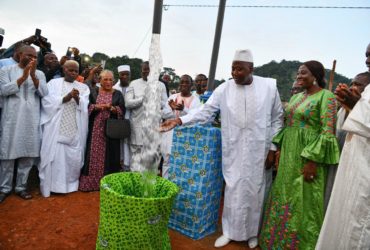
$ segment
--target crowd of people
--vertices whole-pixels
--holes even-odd
[[[232,79],[218,87],[204,105],[193,113],[167,121],[162,124],[162,130],[167,131],[177,126],[206,121],[216,112],[220,111],[221,119],[223,175],[226,183],[222,219],[222,235],[215,241],[215,247],[222,247],[233,241],[248,241],[249,248],[254,248],[258,245],[264,249],[370,249],[370,181],[370,159],[368,154],[370,147],[370,86],[370,43],[366,51],[366,64],[369,70],[356,76],[349,87],[345,84],[339,84],[334,93],[325,89],[325,69],[319,61],[307,61],[299,67],[295,83],[292,88],[292,96],[284,111],[282,107],[274,79],[260,77],[253,75],[253,58],[251,52],[247,50],[237,51],[232,64]],[[340,148],[335,134],[343,130],[347,133],[341,157]],[[337,109],[341,113],[339,131],[336,130],[337,118]],[[338,168],[337,175],[328,175],[329,169]],[[273,164],[277,173],[271,186]],[[330,196],[329,206],[325,207],[325,202]]]
[[[201,73],[195,77],[195,89],[192,77],[186,74],[181,76],[179,92],[172,93],[169,87],[170,75],[164,74],[159,82],[162,120],[162,140],[160,149],[163,159],[162,166],[162,176],[168,178],[169,160],[174,127],[195,123],[206,123],[212,121],[216,114],[220,114],[222,141],[222,158],[225,187],[222,221],[222,235],[215,243],[215,247],[223,247],[231,241],[247,241],[250,248],[258,246],[265,249],[370,249],[370,161],[369,157],[370,122],[370,43],[366,51],[366,64],[369,70],[355,76],[350,85],[339,84],[334,93],[326,89],[324,65],[317,61],[306,61],[297,70],[297,76],[292,88],[292,96],[286,107],[282,106],[275,79],[253,75],[253,57],[250,50],[237,50],[232,61],[232,78],[219,86],[204,104],[200,98],[207,89],[207,76]],[[67,193],[77,191],[98,191],[101,178],[105,175],[122,171],[138,171],[141,167],[134,164],[142,153],[145,91],[148,85],[149,63],[144,61],[141,66],[141,78],[131,81],[130,65],[122,65],[117,68],[119,79],[115,84],[113,72],[97,66],[87,71],[82,70],[78,49],[73,49],[74,59],[64,57],[59,61],[56,55],[45,46],[39,44],[43,51],[38,58],[36,50],[31,44],[38,42],[32,37],[14,45],[8,58],[0,60],[1,127],[0,146],[0,204],[10,195],[13,189],[13,175],[16,169],[15,194],[24,199],[31,199],[32,195],[27,191],[27,179],[32,166],[38,166],[41,195],[48,197],[53,193]],[[129,120],[131,129],[130,138],[113,139],[106,136],[106,123],[108,119]]]
[[[1,124],[2,135],[0,141],[1,149],[0,186],[0,203],[4,201],[13,189],[13,173],[16,173],[15,193],[23,199],[31,199],[32,195],[27,191],[27,179],[32,166],[37,166],[39,175],[41,193],[46,198],[52,193],[67,193],[77,191],[99,191],[100,179],[107,174],[123,171],[135,171],[140,168],[132,163],[134,158],[140,158],[143,144],[143,130],[145,90],[147,86],[147,79],[150,71],[148,61],[141,64],[141,78],[131,81],[131,65],[122,65],[117,68],[119,80],[115,83],[113,71],[105,70],[99,65],[89,68],[83,68],[78,48],[71,48],[72,57],[64,56],[60,60],[50,49],[50,44],[41,41],[35,35],[13,44],[1,54],[4,58],[0,60],[0,82],[2,119]],[[170,97],[169,83],[171,79],[167,73],[160,78],[161,105],[164,119],[171,117],[171,113],[176,114],[187,112],[188,102],[184,106],[181,99]],[[106,136],[106,123],[108,119],[129,119],[131,129],[130,138],[113,139]],[[189,75],[185,84],[181,79],[180,93],[192,96],[193,80]],[[197,87],[194,91],[199,104],[199,96],[205,91],[203,83],[203,89]],[[168,166],[169,150],[162,154],[166,160],[164,170]],[[38,53],[33,45],[40,47]]]

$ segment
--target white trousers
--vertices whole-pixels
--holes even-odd
[[[30,171],[34,163],[35,158],[31,157],[22,157],[24,158],[19,158],[15,160],[1,160],[0,173],[0,191],[4,193],[10,193],[12,190],[12,184],[13,180],[14,170],[15,161],[17,160],[17,172],[16,181],[15,192],[19,192],[23,191],[27,189],[27,182]]]

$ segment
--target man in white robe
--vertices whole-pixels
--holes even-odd
[[[118,90],[122,93],[123,97],[125,97],[127,89],[129,85],[131,77],[130,69],[130,65],[121,65],[117,68],[119,75],[119,79],[117,83],[112,87],[117,90]],[[127,138],[123,140],[121,140],[120,150],[121,161],[123,165],[123,170],[125,171],[129,171],[130,169],[130,158],[131,156],[129,146],[129,139]],[[130,117],[130,111],[126,110],[124,119],[129,119]]]
[[[88,130],[88,115],[89,89],[87,85],[75,81],[78,75],[78,63],[72,60],[68,60],[63,67],[65,77],[52,80],[48,83],[49,95],[42,100],[42,108],[41,123],[43,136],[42,140],[41,155],[41,162],[39,167],[40,187],[41,192],[44,197],[50,197],[50,192],[61,193],[66,193],[73,192],[78,190],[80,172],[84,162],[85,149]]]
[[[339,143],[340,149],[342,149],[344,145],[345,139],[347,132],[343,130],[342,129],[343,126],[347,116],[348,116],[348,112],[345,108],[341,107],[338,112],[337,114],[336,135],[338,139]],[[350,90],[354,88],[357,89],[360,94],[363,92],[366,87],[370,82],[370,72],[368,71],[369,72],[364,72],[356,75],[351,82],[350,86]]]
[[[351,90],[345,85],[339,84],[336,90],[337,100],[350,112],[344,123],[342,128],[347,134],[343,148],[329,203],[316,247],[317,250],[338,249],[370,249],[370,142],[370,86],[369,84],[361,95],[359,89]],[[366,62],[370,73],[370,44],[368,44],[366,54],[367,59]]]
[[[361,98],[357,103],[349,114],[342,128],[343,130],[347,131],[347,135],[340,160],[331,196],[316,248],[324,250],[331,249],[370,249],[370,147],[370,86],[368,86],[362,94]]]
[[[347,117],[349,112],[344,108],[342,107],[338,110],[337,115],[336,132],[336,136],[338,140],[340,151],[342,151],[347,133],[348,132],[342,129],[342,128]],[[339,166],[335,165],[333,166],[328,166],[327,177],[325,192],[325,210],[327,209],[335,179],[336,173]],[[361,94],[364,90],[366,86],[370,83],[370,72],[363,72],[355,76],[351,82],[351,86],[349,90],[355,89]]]
[[[36,69],[37,60],[36,51],[33,47],[27,45],[20,48],[19,53],[19,63],[14,65],[4,67],[0,69],[0,88],[3,99],[3,108],[1,124],[2,135],[0,141],[0,157],[1,161],[0,174],[0,203],[3,202],[12,190],[14,166],[17,160],[17,173],[15,191],[17,195],[24,199],[30,199],[33,197],[26,191],[28,176],[30,171],[35,161],[39,156],[40,152],[40,100],[48,94],[44,73]]]
[[[142,152],[143,142],[143,124],[145,116],[144,111],[144,106],[143,104],[145,95],[145,91],[148,85],[147,79],[150,71],[149,62],[142,62],[141,68],[141,72],[142,78],[132,81],[126,91],[125,98],[125,102],[126,110],[130,110],[130,122],[131,130],[130,141],[131,161],[130,159],[131,166],[130,164],[131,171],[139,171],[142,169],[140,165],[139,166]],[[165,85],[159,81],[161,94],[161,109],[163,108],[167,100],[167,97]]]
[[[222,220],[223,235],[216,240],[215,247],[221,247],[227,245],[231,240],[240,241],[248,240],[249,247],[254,249],[258,244],[257,238],[264,199],[267,174],[271,174],[271,169],[267,172],[264,167],[271,168],[274,160],[275,146],[271,143],[273,136],[281,129],[283,111],[275,79],[261,77],[253,75],[253,59],[250,50],[237,50],[232,65],[232,79],[220,85],[213,93],[206,103],[196,112],[174,120],[169,120],[163,124],[162,129],[167,130],[177,125],[208,121],[215,112],[220,111],[221,119],[222,149],[222,157],[223,175],[226,182]]]

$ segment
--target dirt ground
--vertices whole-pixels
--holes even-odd
[[[98,228],[99,216],[99,192],[92,192],[86,193],[80,192],[76,192],[65,195],[52,195],[48,198],[43,198],[38,189],[38,185],[37,172],[33,170],[30,176],[30,190],[34,198],[26,201],[13,194],[6,199],[0,206],[0,250],[7,250],[20,249],[24,250],[63,249],[95,249],[95,245]],[[195,241],[173,230],[169,230],[171,241],[172,249],[179,250],[196,250],[215,249],[213,246],[214,242],[221,233],[220,225],[218,232],[203,239]],[[246,242],[233,242],[221,249],[226,250],[240,250],[249,249]]]

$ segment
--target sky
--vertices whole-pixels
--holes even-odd
[[[278,62],[282,60],[297,60],[303,62],[309,60],[318,60],[327,68],[331,69],[333,60],[337,60],[336,72],[352,79],[356,74],[367,70],[365,63],[365,50],[370,41],[370,9],[294,9],[226,7],[215,79],[228,79],[231,75],[231,63],[236,49],[250,49],[253,54],[255,66],[260,66],[274,60]],[[59,58],[64,55],[68,47],[77,47],[81,52],[91,55],[95,52],[104,53],[111,57],[124,55],[148,60],[151,37],[151,27],[153,19],[154,0],[48,0],[0,0],[0,27],[5,30],[3,47],[7,47],[16,42],[34,34],[36,28],[42,29],[42,36],[46,37]],[[200,72],[208,75],[210,65],[218,8],[204,7],[181,7],[172,6],[163,11],[160,41],[164,67],[173,67],[178,75],[187,74],[194,76]],[[355,6],[370,7],[370,0],[313,0],[309,1],[291,0],[227,0],[227,5],[282,5],[325,6]],[[165,5],[177,4],[218,5],[219,0],[164,0]]]

